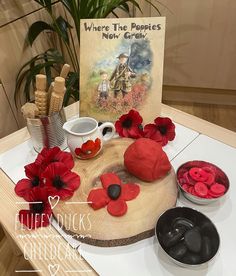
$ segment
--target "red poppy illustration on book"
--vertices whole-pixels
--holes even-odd
[[[82,144],[82,146],[75,149],[75,153],[79,158],[84,159],[88,159],[93,157],[97,155],[101,148],[101,140],[98,138],[97,137],[95,141],[91,140],[89,140]]]

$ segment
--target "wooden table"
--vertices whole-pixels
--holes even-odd
[[[20,209],[21,206],[15,204],[19,199],[15,194],[13,189],[15,184],[6,176],[2,170],[0,170],[1,198],[0,203],[0,222],[4,228],[11,243],[15,251],[23,251],[26,242],[33,242],[30,238],[25,237],[23,240],[18,237],[19,234],[27,234],[26,230],[15,230],[15,223],[13,219]],[[172,118],[175,122],[220,141],[233,147],[236,147],[236,133],[213,124],[162,104],[162,116],[167,116]],[[73,249],[67,246],[67,242],[61,237],[60,243],[61,245],[58,256],[53,261],[53,263],[60,263],[60,271],[55,275],[65,275],[62,271],[77,270],[85,271],[81,275],[97,275],[96,274],[85,260],[81,259],[77,260],[69,259],[63,262],[60,261],[60,254],[63,254],[65,249],[71,251],[70,254],[74,254]],[[23,142],[29,139],[30,136],[26,128],[24,128],[4,138],[0,139],[0,154]],[[47,244],[48,239],[42,238],[46,235],[58,235],[57,231],[52,226],[45,228],[41,228],[37,230],[37,234],[41,236],[36,241],[42,245]],[[48,271],[49,261],[43,259],[41,260],[37,259],[30,261],[33,267],[38,270],[38,275],[45,275],[45,271]],[[68,118],[77,111],[72,107],[68,107],[66,111]],[[59,240],[55,239],[50,239],[50,244],[57,246]],[[73,275],[80,275],[81,274],[79,272]]]

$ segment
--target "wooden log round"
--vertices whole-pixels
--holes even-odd
[[[154,235],[154,228],[158,218],[165,210],[172,207],[176,204],[177,192],[177,187],[175,178],[175,174],[173,169],[163,178],[151,183],[144,182],[129,174],[125,169],[123,163],[123,155],[128,146],[134,141],[127,138],[121,139],[114,139],[105,145],[102,152],[98,156],[93,159],[87,160],[75,160],[75,165],[73,171],[77,172],[81,178],[81,185],[72,198],[66,201],[61,201],[54,207],[53,212],[54,216],[60,225],[67,233],[71,234],[76,238],[86,243],[98,246],[118,246],[133,243],[148,237]],[[124,216],[120,217],[114,217],[108,213],[106,207],[95,211],[86,203],[88,194],[93,187],[101,187],[100,175],[107,172],[114,172],[118,174],[124,183],[132,182],[140,184],[140,193],[136,199],[127,202],[128,210]]]

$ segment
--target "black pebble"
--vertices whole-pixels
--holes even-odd
[[[181,242],[176,245],[170,248],[169,252],[170,256],[177,260],[181,260],[186,253],[187,252],[187,248],[183,242]]]
[[[211,257],[212,247],[210,239],[206,236],[205,235],[202,239],[201,254],[203,260],[204,258],[204,261],[206,261],[210,259]]]
[[[178,217],[180,218],[175,219],[173,223],[173,228],[176,229],[180,228],[184,228],[187,230],[185,231],[192,229],[194,226],[193,222],[190,220],[182,217]]]
[[[189,264],[195,265],[193,264],[199,264],[201,260],[201,259],[200,255],[190,252],[187,252],[185,256],[183,257],[182,262]]]
[[[172,246],[177,244],[181,239],[183,237],[184,231],[181,229],[173,229],[173,230],[169,232],[164,235],[162,241],[165,247],[167,248],[172,247]]]
[[[121,190],[121,186],[117,184],[111,184],[108,188],[107,193],[108,191],[108,195],[111,199],[115,200],[120,196]]]
[[[201,249],[201,245],[202,241],[201,235],[197,227],[196,227],[192,229],[187,231],[184,235],[184,240],[186,245],[189,250],[195,253],[199,253]]]

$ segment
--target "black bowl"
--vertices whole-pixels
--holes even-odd
[[[186,267],[198,266],[206,263],[213,259],[219,248],[220,242],[220,238],[216,228],[209,218],[208,218],[203,214],[193,209],[185,207],[174,207],[176,208],[169,209],[160,216],[156,225],[156,236],[161,247],[169,257],[171,259],[178,265]]]

